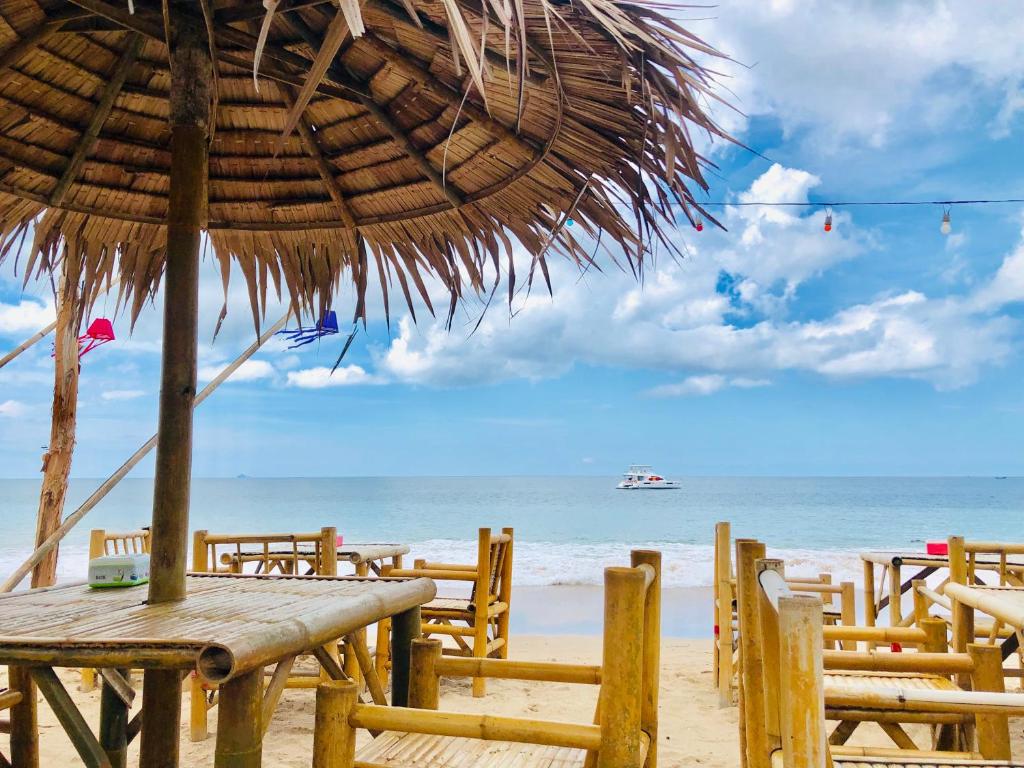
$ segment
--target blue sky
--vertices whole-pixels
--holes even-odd
[[[950,237],[939,234],[941,208],[836,208],[834,232],[822,232],[823,209],[716,208],[729,231],[677,232],[687,255],[680,263],[664,257],[649,267],[642,285],[611,267],[580,279],[566,264],[554,266],[555,299],[539,292],[517,299],[514,320],[504,307],[493,308],[470,338],[479,307],[469,303],[450,333],[423,314],[418,327],[398,313],[388,334],[378,298],[371,300],[372,322],[333,377],[325,376],[344,340],[337,336],[295,352],[273,343],[197,411],[196,475],[612,474],[639,460],[676,474],[1024,474],[1024,398],[1021,393],[1024,289],[1024,205],[955,207]],[[765,157],[721,144],[706,147],[720,167],[711,177],[711,201],[1024,197],[1024,86],[1017,4],[734,1],[723,3],[688,26],[737,60],[719,66],[739,112],[718,112],[738,137]],[[120,338],[84,359],[75,476],[104,477],[155,430],[160,330],[160,305],[146,310],[132,336],[123,317],[114,323]],[[48,434],[52,364],[44,342],[0,372],[0,477],[35,477]],[[222,298],[218,274],[212,263],[203,265],[201,367],[206,379],[252,340],[253,329],[240,279],[232,284],[227,324],[214,345],[209,342]],[[12,346],[46,323],[53,312],[47,285],[22,286],[8,265],[0,275],[0,350]],[[113,302],[99,301],[96,314],[113,313]],[[352,313],[346,300],[336,306],[340,318]]]

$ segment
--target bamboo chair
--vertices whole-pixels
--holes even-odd
[[[442,656],[440,639],[414,640],[410,688],[410,708],[370,706],[356,703],[356,687],[351,682],[327,682],[318,687],[313,768],[345,768],[392,765],[413,768],[491,768],[499,765],[520,768],[656,768],[660,638],[660,552],[634,551],[630,568],[610,568],[605,570],[605,617],[602,665],[598,666]],[[484,677],[600,685],[595,725],[437,711],[441,676]],[[372,742],[355,751],[357,728],[380,732]]]
[[[337,576],[338,565],[335,527],[323,527],[319,532],[284,534],[211,534],[203,529],[193,533],[192,573],[242,573],[247,572]],[[192,741],[202,741],[208,737],[208,712],[217,704],[216,686],[203,682],[193,673],[190,677],[190,737]],[[343,643],[344,669],[350,677],[361,682],[365,676],[376,701],[383,701],[383,693],[372,668],[368,674],[359,656],[369,657],[364,630],[360,630]],[[292,674],[290,665],[281,673],[281,679],[271,681],[277,696],[285,688],[315,688],[326,676],[322,670],[319,674]],[[323,649],[336,661],[341,658],[338,643],[332,643]]]
[[[138,530],[123,532],[108,532],[103,529],[93,529],[90,533],[88,556],[89,561],[102,556],[148,553],[151,551],[151,532],[147,527]],[[79,689],[83,692],[90,692],[96,688],[96,670],[91,668],[82,668]]]
[[[825,720],[837,695],[828,689],[823,669],[828,665],[828,652],[823,650],[822,606],[820,600],[804,595],[795,595],[769,580],[760,597],[766,620],[765,657],[778,661],[774,668],[765,663],[762,670],[766,680],[774,678],[763,691],[775,720],[767,719],[763,738],[747,756],[747,768],[898,768],[968,768],[972,766],[995,768],[1024,768],[1023,762],[1012,762],[1007,718],[1024,713],[1024,695],[969,691],[939,692],[911,688],[883,689],[861,698],[879,714],[903,718],[913,715],[934,720],[949,716],[971,719],[977,725],[978,751],[956,752],[941,749],[925,750],[841,746],[830,743]],[[975,658],[983,646],[971,646],[969,656]]]
[[[416,560],[413,569],[384,569],[384,575],[410,577],[423,576],[439,580],[470,582],[472,586],[469,598],[439,598],[421,607],[423,636],[441,635],[451,638],[456,647],[444,649],[445,654],[463,655],[478,658],[508,658],[509,618],[512,587],[513,528],[503,528],[501,534],[492,535],[490,528],[480,528],[478,536],[477,563],[472,565],[438,563]],[[389,664],[387,639],[390,633],[385,621],[377,633],[378,676]],[[485,676],[479,675],[473,678],[473,696],[478,697],[485,695],[486,683]]]
[[[719,691],[719,707],[728,707],[734,703],[733,693],[738,680],[736,655],[739,647],[735,573],[732,560],[733,543],[730,522],[718,522],[715,527],[713,594],[713,683]],[[853,582],[834,584],[831,573],[822,573],[809,577],[789,577],[787,581],[795,591],[821,594],[825,607],[825,624],[836,625],[856,625],[856,607],[855,586]],[[835,640],[826,640],[826,647],[834,647]]]

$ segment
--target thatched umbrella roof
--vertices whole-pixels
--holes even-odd
[[[417,293],[429,304],[424,281],[439,278],[455,300],[469,289],[488,289],[500,269],[512,272],[511,241],[519,240],[542,267],[545,255],[558,251],[582,262],[590,258],[571,233],[596,234],[639,266],[649,239],[662,236],[675,217],[672,204],[694,205],[689,186],[706,187],[688,132],[694,127],[722,135],[704,111],[710,76],[693,58],[715,52],[662,13],[652,0],[364,0],[205,0],[181,6],[179,24],[213,30],[210,48],[216,62],[209,150],[208,233],[226,276],[232,258],[246,279],[255,306],[269,289],[284,291],[295,309],[323,310],[345,275],[362,295],[374,280],[411,303]],[[168,29],[158,0],[0,0],[0,260],[14,256],[35,224],[29,272],[54,268],[69,250],[80,258],[88,294],[115,275],[134,316],[162,277],[170,166]],[[571,231],[560,226],[570,213],[577,225]],[[265,35],[255,83],[256,50]]]
[[[619,246],[636,269],[652,236],[667,239],[677,203],[691,216],[691,185],[706,186],[688,131],[694,127],[721,135],[702,107],[710,93],[708,74],[691,56],[715,52],[659,12],[654,0],[64,0],[0,0],[0,261],[22,251],[22,241],[33,231],[27,275],[63,268],[63,286],[85,284],[86,304],[115,276],[134,315],[163,280],[164,334],[152,525],[150,605],[184,599],[197,336],[200,232],[207,230],[226,281],[233,259],[247,280],[255,318],[271,288],[285,291],[294,310],[325,309],[344,276],[356,288],[355,316],[365,318],[365,294],[373,274],[386,297],[396,282],[411,310],[416,292],[429,305],[426,280],[438,280],[450,290],[449,318],[462,292],[496,285],[503,263],[511,279],[515,239],[533,256],[529,280],[551,250],[586,264],[590,257],[570,233],[603,234],[603,245]],[[177,765],[179,670],[146,670],[140,764],[159,768]],[[259,711],[260,670],[221,689],[217,764],[258,767],[262,731],[246,713]],[[75,373],[71,323],[58,331],[57,352]],[[564,228],[570,214],[579,226]]]

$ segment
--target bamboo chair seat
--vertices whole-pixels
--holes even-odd
[[[872,689],[898,687],[904,689],[957,691],[961,688],[947,678],[936,674],[875,671],[868,672],[854,671],[829,671],[824,674],[824,684],[827,689]]]
[[[383,733],[357,752],[356,760],[371,764],[407,768],[467,768],[503,766],[515,766],[519,768],[569,768],[583,765],[586,752],[580,749],[498,741],[483,741],[465,738],[389,731]]]
[[[435,613],[440,614],[469,614],[473,613],[473,605],[468,598],[438,598],[421,607],[421,613],[424,615]]]
[[[945,758],[925,757],[884,758],[864,756],[860,757],[833,757],[833,768],[1024,768],[1024,763],[1020,762],[973,760],[961,760]]]

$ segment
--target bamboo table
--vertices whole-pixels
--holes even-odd
[[[354,564],[356,576],[366,576],[372,573],[379,576],[386,560],[390,559],[392,567],[401,569],[403,556],[411,551],[408,545],[389,543],[371,543],[369,544],[345,544],[337,548],[337,558]],[[297,559],[304,560],[313,566],[316,556],[315,546],[308,544],[300,544],[292,548],[276,547],[265,551],[261,549],[247,549],[234,553],[227,553],[223,556],[225,564],[240,565],[254,562],[265,567],[269,560],[283,571],[285,562],[292,563]]]
[[[193,574],[187,577],[187,598],[181,602],[147,605],[145,589],[92,590],[79,584],[0,596],[0,664],[12,666],[12,690],[31,690],[30,679],[37,684],[88,767],[123,766],[128,743],[138,732],[178,730],[180,714],[144,711],[129,721],[128,713],[134,693],[117,670],[144,669],[196,674],[220,686],[215,768],[255,768],[261,764],[263,725],[277,700],[266,701],[262,694],[263,667],[275,664],[289,665],[294,656],[309,652],[321,654],[323,645],[386,618],[394,617],[393,645],[399,650],[393,672],[393,704],[407,704],[409,645],[420,629],[419,606],[433,599],[437,589],[430,579],[371,579],[312,576]],[[99,668],[104,679],[99,737],[93,734],[54,671],[55,666]],[[37,765],[34,696],[25,696],[24,703],[11,709],[12,755],[15,765]],[[344,676],[340,667],[325,664],[332,677]]]
[[[903,620],[901,601],[902,595],[910,590],[915,580],[924,579],[940,570],[948,570],[950,563],[948,555],[936,555],[919,552],[882,551],[878,552],[864,552],[860,554],[864,567],[864,590],[866,623],[873,627],[881,610],[888,607],[891,626],[899,626]],[[977,570],[999,571],[1000,563],[999,556],[978,555],[975,566]],[[875,569],[879,565],[888,579],[888,593],[884,596],[876,590]],[[1024,558],[1007,561],[1007,568],[1024,584]],[[903,567],[911,567],[916,569],[911,577],[904,580],[901,575]]]
[[[1024,631],[1024,586],[995,586],[967,585],[950,582],[945,587],[945,594],[954,601],[953,626],[954,648],[974,640],[974,611],[979,610],[1014,630],[1014,634],[1002,646],[1003,661],[1019,647],[1021,636]],[[966,610],[957,611],[958,606]]]

